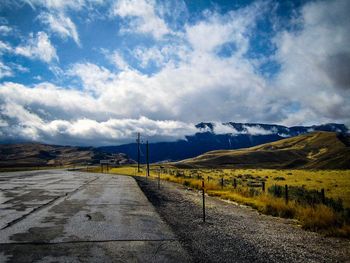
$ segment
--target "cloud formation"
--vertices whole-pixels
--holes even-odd
[[[112,20],[118,18],[119,32],[134,36],[133,41],[144,36],[148,41],[122,49],[102,47],[98,49],[109,65],[83,58],[61,68],[57,66],[60,76],[68,85],[59,85],[48,81],[30,85],[7,81],[0,83],[0,140],[16,138],[57,143],[90,144],[115,144],[133,141],[136,133],[140,132],[154,140],[174,140],[195,132],[194,124],[203,121],[214,120],[216,133],[239,133],[220,123],[230,121],[243,122],[278,123],[288,125],[304,125],[327,122],[343,122],[350,125],[350,70],[350,20],[347,12],[350,8],[349,0],[315,1],[304,4],[292,20],[296,27],[275,31],[269,43],[274,51],[265,56],[252,57],[251,51],[259,20],[267,16],[271,10],[271,2],[258,1],[246,6],[223,13],[216,10],[207,10],[198,18],[185,22],[177,28],[166,19],[166,5],[149,0],[119,0],[112,3],[108,9]],[[49,27],[45,30],[64,38],[71,38],[78,44],[84,45],[78,33],[78,29],[66,13],[77,12],[93,4],[102,5],[100,1],[49,1],[30,0],[33,8],[40,6],[51,10],[41,11],[40,21]],[[58,55],[60,51],[54,47],[47,33],[41,30],[16,46],[12,46],[6,41],[0,41],[0,54],[12,54],[43,61],[49,64],[53,62],[59,63]],[[271,79],[258,70],[261,65],[272,60],[280,66]],[[0,62],[0,79],[15,75],[14,66]],[[247,132],[254,134],[266,134],[272,131],[247,126]],[[279,26],[272,24],[272,29]]]
[[[12,76],[13,74],[12,70],[11,68],[0,61],[0,79],[6,77]]]
[[[301,118],[300,124],[304,122],[308,119],[314,119],[319,118],[331,120],[336,119],[349,123],[350,104],[348,103],[350,99],[349,87],[350,65],[350,46],[347,44],[350,40],[350,21],[347,10],[350,10],[350,1],[335,1],[327,2],[320,1],[309,3],[302,8],[301,15],[298,19],[297,23],[301,25],[302,29],[296,32],[283,31],[276,38],[276,43],[278,47],[276,57],[281,64],[282,68],[275,84],[286,96],[300,105],[301,110],[290,114],[284,122],[285,124],[295,123],[296,118]]]
[[[38,59],[48,63],[52,61],[56,61],[59,59],[58,58],[55,47],[52,45],[47,34],[44,32],[38,32],[35,37],[32,35],[30,35],[28,40],[25,44],[18,46],[14,49],[14,53],[30,58],[34,59]]]
[[[119,16],[123,18],[131,18],[127,23],[127,27],[123,29],[126,32],[131,32],[148,33],[158,39],[171,32],[164,21],[156,12],[156,2],[152,0],[120,0],[115,2],[111,12],[112,15]]]
[[[70,18],[66,16],[62,13],[58,13],[54,14],[46,12],[43,12],[43,13],[39,15],[39,18],[44,24],[48,25],[51,31],[58,34],[61,37],[65,39],[69,37],[71,37],[76,43],[76,44],[80,46],[80,41],[78,33],[75,25]]]

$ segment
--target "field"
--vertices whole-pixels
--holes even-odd
[[[150,171],[150,177],[155,179],[159,176],[161,180],[166,180],[181,184],[194,189],[201,189],[202,177],[205,183],[205,190],[207,194],[251,206],[259,210],[260,212],[277,216],[298,219],[304,228],[325,233],[329,235],[350,236],[349,216],[350,212],[350,170],[284,170],[262,169],[178,169],[166,164],[161,170],[159,165],[152,165]],[[144,166],[138,174],[136,166],[124,166],[110,169],[110,173],[145,176],[146,171]],[[288,185],[288,200],[285,200],[285,185]],[[264,182],[266,191],[261,188]],[[324,192],[324,198],[322,198],[322,188]],[[99,167],[93,170],[98,171]]]

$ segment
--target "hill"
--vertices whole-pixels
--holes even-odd
[[[348,135],[331,132],[313,132],[311,133],[297,136],[253,147],[237,150],[221,150],[208,152],[197,157],[174,163],[175,166],[185,168],[222,168],[226,167],[235,168],[263,168],[286,169],[350,169],[350,140]]]
[[[277,141],[285,138],[299,135],[314,131],[325,131],[347,133],[348,129],[345,125],[332,123],[320,125],[308,126],[297,126],[289,127],[271,124],[249,123],[239,123],[229,122],[220,124],[207,122],[202,122],[195,125],[198,132],[191,135],[185,136],[185,139],[169,142],[162,142],[150,143],[149,152],[150,150],[150,162],[169,161],[176,161],[197,156],[206,152],[214,150],[225,150],[246,148],[266,143]],[[121,152],[126,154],[136,161],[137,157],[137,143],[131,143],[117,146],[106,146],[98,148],[102,151],[110,153],[117,153]],[[145,162],[145,154],[146,152],[145,145],[141,145],[141,151],[142,155],[141,162]]]
[[[130,159],[124,154],[116,154],[114,155],[102,152],[92,147],[79,147],[67,146],[51,145],[36,143],[23,143],[21,144],[6,144],[0,145],[0,167],[24,167],[47,166],[76,165],[96,164],[103,159],[115,159],[117,163],[134,163],[134,161]]]

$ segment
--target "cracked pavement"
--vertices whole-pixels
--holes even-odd
[[[169,227],[164,223],[132,177],[61,170],[48,170],[22,172],[0,173],[0,262],[169,262],[187,262],[191,260]]]

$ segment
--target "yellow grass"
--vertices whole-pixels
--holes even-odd
[[[233,188],[232,183],[226,185],[222,188],[219,181],[222,177],[227,181],[232,182],[234,177],[240,184],[242,179],[256,181],[265,180],[266,189],[273,185],[284,185],[304,187],[309,190],[316,190],[325,189],[326,196],[335,199],[342,198],[344,207],[350,208],[350,170],[324,170],[320,171],[302,170],[284,170],[262,169],[200,169],[196,170],[182,169],[177,169],[167,165],[160,175],[161,179],[181,184],[196,189],[201,189],[202,182],[201,178],[204,178],[206,192],[210,195],[233,201],[250,206],[257,209],[263,213],[275,216],[298,219],[303,228],[321,232],[332,235],[345,236],[350,237],[350,226],[344,222],[340,215],[335,212],[330,208],[324,205],[307,206],[298,204],[291,200],[287,204],[284,199],[274,197],[257,189],[261,193],[257,195],[252,194],[249,188],[245,186],[238,185],[237,189]],[[136,166],[124,166],[110,169],[109,173],[144,176],[147,172],[144,166],[138,174]],[[150,174],[151,178],[157,178],[159,165],[152,165]],[[175,176],[179,172],[187,177]],[[100,168],[96,167],[93,171],[98,172]],[[278,177],[281,180],[274,180]]]
[[[212,190],[213,185],[217,185],[219,179],[223,176],[227,180],[232,181],[233,177],[237,178],[240,175],[250,174],[256,178],[258,177],[266,179],[266,189],[273,185],[275,185],[302,186],[309,190],[318,190],[325,189],[326,196],[335,199],[342,198],[344,207],[350,208],[350,170],[322,170],[318,171],[308,170],[284,170],[262,169],[225,169],[221,170],[215,169],[201,169],[195,171],[195,173],[205,178],[206,184],[208,176],[209,176],[212,183],[211,188]],[[137,173],[137,168],[134,166],[122,166],[124,167],[112,168],[109,172],[115,173],[144,176],[146,171],[143,167],[141,173]],[[151,176],[156,177],[158,172],[154,170],[158,166],[151,166]],[[189,170],[179,169],[185,173],[185,175],[189,175],[194,172],[194,170]],[[286,180],[273,180],[277,177],[282,177]],[[161,179],[165,176],[162,172]]]

